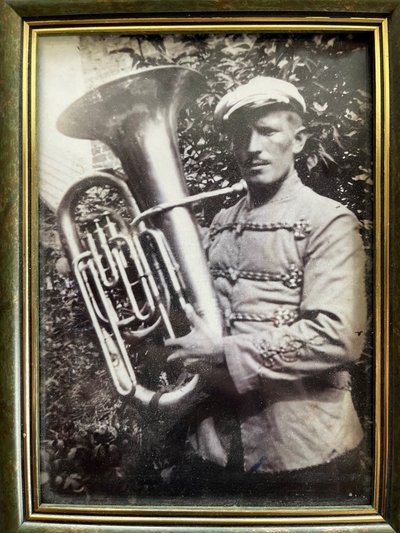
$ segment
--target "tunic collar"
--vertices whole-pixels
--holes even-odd
[[[288,175],[275,195],[265,204],[256,207],[252,205],[249,193],[247,195],[245,201],[245,207],[249,210],[256,209],[259,207],[263,207],[263,205],[268,205],[276,203],[283,202],[294,197],[298,194],[298,191],[303,185],[298,175],[296,169],[290,174]]]

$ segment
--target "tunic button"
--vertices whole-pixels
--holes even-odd
[[[239,272],[235,269],[233,268],[229,268],[229,276],[232,283],[236,283],[237,280],[239,276]]]
[[[235,233],[238,237],[242,233],[244,228],[242,223],[237,223],[236,226],[235,231]]]
[[[224,312],[225,326],[228,331],[229,332],[232,325],[232,314],[231,309],[226,308]]]

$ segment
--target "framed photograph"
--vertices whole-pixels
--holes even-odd
[[[174,0],[159,9],[124,0],[117,5],[13,1],[1,5],[4,59],[2,154],[2,324],[3,342],[1,396],[4,414],[2,423],[0,529],[6,533],[68,531],[327,531],[400,532],[397,449],[399,442],[397,303],[399,250],[396,243],[399,157],[399,106],[392,74],[399,66],[399,2],[351,2],[350,12],[323,1],[310,12],[295,2],[279,2],[279,13],[254,0],[245,12],[232,0],[224,9],[213,2],[181,4]]]

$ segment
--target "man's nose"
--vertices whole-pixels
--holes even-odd
[[[259,133],[255,130],[253,129],[250,133],[248,143],[248,152],[254,153],[255,152],[260,152],[262,149],[261,143],[261,139]]]

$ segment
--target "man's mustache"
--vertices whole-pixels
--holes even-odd
[[[258,166],[267,165],[271,163],[272,162],[268,159],[262,159],[256,158],[258,159],[252,158],[248,158],[244,161],[244,165],[250,167],[254,166]]]

